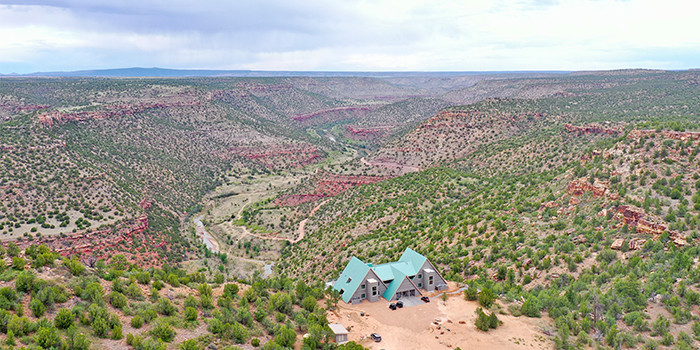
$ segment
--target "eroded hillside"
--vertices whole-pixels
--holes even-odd
[[[286,250],[281,267],[288,274],[308,278],[334,278],[352,255],[376,264],[396,260],[406,246],[421,251],[440,266],[448,280],[462,281],[476,290],[488,289],[500,295],[510,313],[535,317],[545,313],[555,320],[557,331],[550,336],[559,348],[597,344],[633,348],[644,346],[692,346],[698,333],[698,244],[700,225],[700,152],[697,73],[662,74],[655,72],[616,75],[598,74],[556,82],[570,90],[541,98],[489,100],[471,105],[446,109],[367,158],[391,156],[390,162],[420,167],[420,171],[348,190],[327,201],[306,224],[308,238]],[[409,147],[404,156],[396,157],[398,147]]]

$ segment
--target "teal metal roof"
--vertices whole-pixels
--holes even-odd
[[[411,279],[404,275],[403,277],[397,278],[387,285],[387,289],[382,296],[387,300],[391,300],[394,296],[402,284],[407,283],[412,285],[420,295],[422,295],[420,291],[411,280]]]
[[[383,295],[383,297],[387,300],[391,300],[391,299],[396,292],[396,291],[407,277],[403,275],[403,278],[397,278],[387,285],[387,288]]]
[[[416,275],[412,266],[409,262],[396,261],[398,262],[393,262],[374,266],[372,268],[374,271],[382,281],[394,280],[395,279],[400,279],[405,276],[411,276]]]
[[[388,300],[393,296],[402,283],[407,277],[416,275],[427,259],[426,257],[407,247],[399,261],[377,265],[367,264],[353,256],[332,288],[338,291],[345,290],[341,297],[347,304],[371,268],[382,281],[392,281],[387,285],[387,289],[383,295]]]
[[[355,257],[352,257],[348,264],[341,274],[339,278],[332,288],[339,291],[343,288],[344,292],[341,297],[347,304],[371,268],[359,259]]]
[[[412,267],[410,275],[415,275],[418,271],[423,265],[427,259],[426,257],[420,254],[409,248],[407,248],[404,252],[398,262],[405,262],[409,263]]]

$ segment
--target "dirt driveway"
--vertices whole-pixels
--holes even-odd
[[[388,307],[388,302],[383,299],[376,303],[365,302],[351,306],[340,301],[338,315],[329,311],[328,316],[329,321],[341,323],[350,331],[349,340],[357,342],[371,349],[454,349],[459,346],[462,350],[473,349],[523,349],[535,350],[554,349],[553,341],[542,333],[542,327],[551,327],[551,322],[547,317],[539,318],[515,317],[508,315],[497,315],[504,324],[487,333],[477,330],[474,324],[477,303],[466,301],[461,293],[449,297],[446,303],[436,298],[429,303],[391,311]],[[377,332],[382,336],[382,342],[376,343],[368,338],[369,334]]]

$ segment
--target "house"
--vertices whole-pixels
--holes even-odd
[[[328,324],[328,325],[330,329],[331,329],[335,336],[335,343],[340,344],[342,344],[348,341],[348,336],[349,332],[348,331],[342,324],[338,323],[332,323]]]
[[[430,291],[447,289],[447,283],[434,266],[427,258],[411,249],[407,248],[398,261],[384,264],[376,265],[365,263],[356,257],[352,257],[338,279],[332,287],[340,293],[342,299],[347,303],[355,304],[367,299],[371,302],[378,301],[380,296],[389,301],[397,300],[403,297],[418,296],[424,295],[421,291]]]

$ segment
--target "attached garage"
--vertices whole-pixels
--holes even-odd
[[[385,299],[392,301],[401,299],[403,297],[417,296],[422,295],[418,289],[412,281],[406,276],[401,279],[395,280],[390,283],[387,287],[387,289],[384,295]]]

